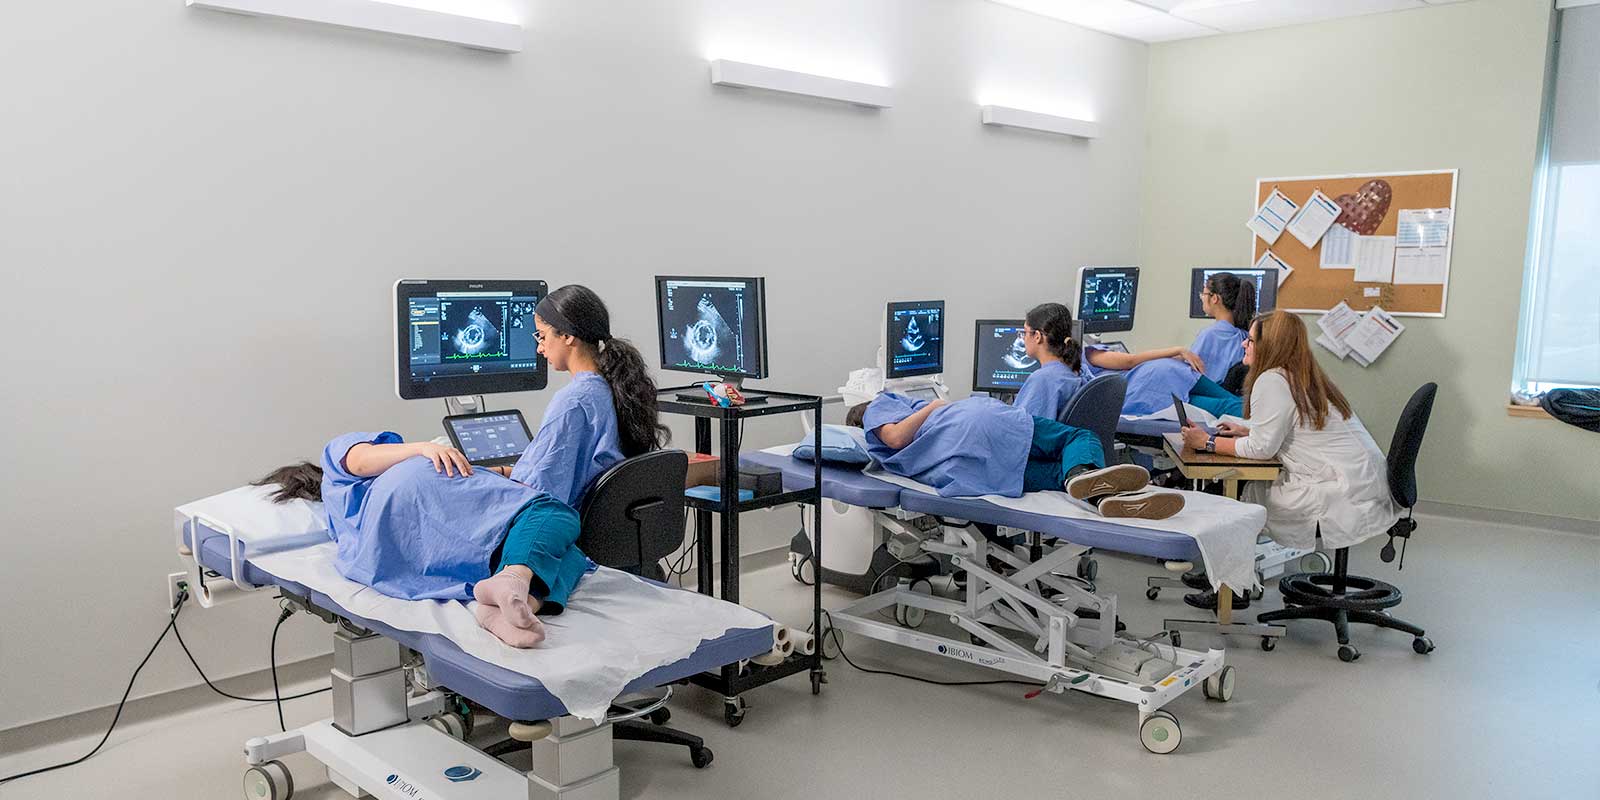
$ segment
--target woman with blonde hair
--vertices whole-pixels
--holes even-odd
[[[1245,341],[1244,362],[1249,369],[1245,384],[1245,425],[1222,423],[1215,437],[1193,423],[1183,430],[1184,443],[1194,449],[1256,459],[1277,458],[1284,470],[1273,483],[1247,483],[1243,500],[1264,505],[1268,511],[1267,533],[1278,543],[1292,548],[1313,549],[1319,534],[1326,549],[1350,546],[1387,530],[1399,514],[1386,485],[1386,458],[1353,411],[1347,399],[1316,363],[1304,322],[1291,313],[1275,311],[1256,318]],[[1189,604],[1212,609],[1217,601],[1213,592],[1185,597]]]

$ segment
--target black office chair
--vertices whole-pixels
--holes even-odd
[[[681,546],[684,538],[684,491],[688,457],[681,450],[660,450],[629,458],[610,467],[593,481],[581,505],[579,548],[598,564],[656,580],[665,579],[659,562]],[[613,737],[620,740],[654,742],[688,747],[694,767],[709,766],[714,755],[700,737],[665,726],[671,715],[665,705],[643,714],[640,708],[619,705],[612,708],[613,726]]]
[[[1115,463],[1114,437],[1126,394],[1126,380],[1121,374],[1105,374],[1091,380],[1076,393],[1062,410],[1058,418],[1063,424],[1090,430],[1099,438],[1104,449],[1105,463],[1109,465]]]
[[[1248,367],[1241,361],[1232,365],[1219,385],[1226,391],[1232,394],[1242,396],[1244,385],[1248,372]]]
[[[1413,650],[1420,655],[1430,653],[1435,647],[1422,628],[1389,616],[1386,610],[1400,604],[1403,595],[1397,587],[1375,579],[1348,574],[1348,547],[1336,549],[1332,574],[1300,573],[1281,577],[1279,586],[1287,608],[1258,614],[1257,621],[1264,623],[1295,619],[1319,619],[1333,622],[1339,644],[1339,659],[1349,663],[1359,658],[1361,652],[1349,644],[1348,626],[1350,621],[1398,630],[1414,635]],[[1395,559],[1394,539],[1402,539],[1402,548],[1417,527],[1412,515],[1418,496],[1415,466],[1438,387],[1430,382],[1416,390],[1401,414],[1387,457],[1387,479],[1393,500],[1407,511],[1388,531],[1389,540],[1379,556],[1387,564]],[[1275,643],[1268,637],[1262,637],[1262,649],[1271,651]],[[1403,550],[1399,566],[1403,569]]]

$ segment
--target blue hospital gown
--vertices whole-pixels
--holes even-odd
[[[1224,379],[1232,366],[1242,360],[1246,331],[1240,329],[1228,322],[1219,320],[1201,331],[1197,336],[1190,349],[1200,357],[1205,366],[1204,375],[1220,384]]]
[[[538,491],[481,468],[469,476],[449,476],[435,471],[432,461],[422,456],[407,458],[374,477],[355,476],[344,465],[345,456],[357,443],[392,444],[404,442],[397,433],[348,433],[329,442],[322,455],[324,505],[337,546],[336,568],[347,579],[372,587],[383,594],[404,599],[470,600],[472,584],[491,575],[491,558],[520,510],[539,495]]]
[[[863,422],[870,454],[888,471],[933,487],[939,495],[947,497],[993,494],[1011,497],[1022,496],[1024,471],[1033,435],[1034,419],[1026,410],[986,397],[974,397],[946,405],[932,412],[906,447],[896,450],[885,445],[875,432],[878,427],[906,419],[929,402],[887,392],[876,397],[867,408]]]
[[[1089,379],[1085,373],[1072,371],[1064,362],[1055,361],[1044,364],[1027,378],[1014,400],[1014,405],[1027,411],[1030,415],[1054,420],[1058,418],[1070,400]]]
[[[596,372],[580,372],[552,398],[537,434],[512,469],[511,478],[539,491],[547,493],[576,509],[584,493],[595,478],[606,469],[623,460],[615,410],[608,382]]]
[[[1129,370],[1119,370],[1095,367],[1089,363],[1087,353],[1106,349],[1092,345],[1087,348],[1084,368],[1096,377],[1102,374],[1123,374],[1128,384],[1122,414],[1127,415],[1147,415],[1172,406],[1172,395],[1176,394],[1182,401],[1189,402],[1191,390],[1202,375],[1179,358],[1160,358],[1144,362]]]

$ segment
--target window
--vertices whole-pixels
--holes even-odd
[[[1537,393],[1563,386],[1600,387],[1600,4],[1558,11],[1551,81],[1547,94],[1539,170],[1535,185],[1513,387],[1516,392]]]

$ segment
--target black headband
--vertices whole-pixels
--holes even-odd
[[[597,343],[602,343],[611,338],[609,330],[599,331],[580,331],[557,308],[551,297],[547,296],[537,304],[534,313],[561,334],[575,336],[586,341]]]

